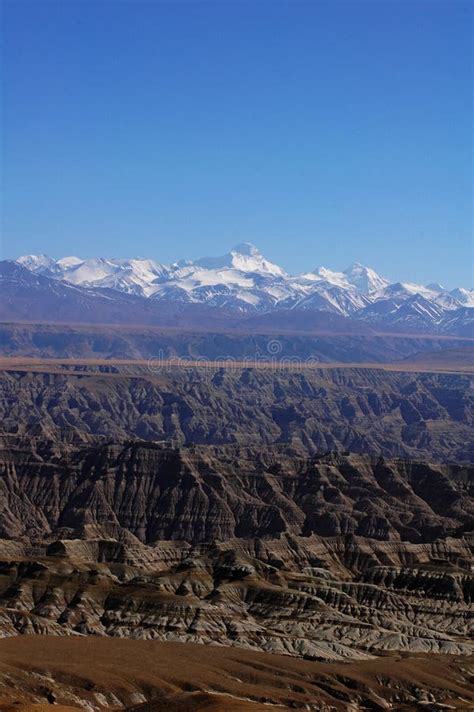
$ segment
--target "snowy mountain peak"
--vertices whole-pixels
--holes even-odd
[[[230,252],[233,254],[237,254],[245,256],[262,256],[260,252],[257,247],[253,244],[249,242],[241,242],[234,247]]]
[[[17,258],[16,262],[31,271],[36,272],[41,272],[50,269],[55,266],[56,262],[52,258],[45,254],[38,255],[24,255]]]
[[[356,262],[349,267],[344,271],[344,275],[349,283],[363,293],[367,294],[381,290],[389,285],[389,281],[377,274],[373,269]]]
[[[284,276],[285,272],[279,266],[268,261],[252,243],[243,242],[235,246],[230,252],[223,256],[219,257],[209,257],[196,260],[193,264],[206,269],[217,270],[232,269],[247,273],[262,273],[277,276]]]
[[[454,289],[449,293],[462,304],[467,307],[474,307],[474,289],[466,289],[461,287]]]
[[[55,265],[62,269],[68,269],[77,266],[83,262],[83,260],[76,256],[66,256],[56,261]]]

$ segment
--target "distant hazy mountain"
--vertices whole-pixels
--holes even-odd
[[[15,261],[31,273],[62,285],[68,298],[77,300],[77,292],[66,291],[73,287],[87,290],[81,298],[88,301],[93,293],[95,299],[117,300],[117,307],[127,295],[139,298],[133,306],[139,320],[145,315],[155,313],[155,304],[159,303],[172,313],[170,304],[205,307],[207,316],[216,308],[230,315],[239,316],[265,314],[265,324],[271,322],[273,313],[282,312],[287,316],[293,311],[325,312],[366,322],[376,329],[472,335],[474,307],[474,290],[460,287],[448,292],[439,284],[421,285],[405,282],[391,283],[372,269],[357,263],[340,272],[321,267],[299,275],[290,275],[267,259],[251,243],[242,243],[221,257],[211,257],[165,265],[149,259],[136,258],[130,259],[96,258],[84,260],[77,257],[65,257],[56,261],[46,255],[25,255]],[[125,313],[131,308],[127,301]],[[275,323],[283,321],[281,314]],[[56,289],[51,284],[47,291]]]

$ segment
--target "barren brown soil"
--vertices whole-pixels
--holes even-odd
[[[468,710],[473,708],[474,696],[470,681],[470,659],[451,656],[390,656],[367,661],[338,664],[321,663],[223,647],[163,642],[73,637],[23,636],[0,640],[0,709],[4,712],[43,712],[44,708],[33,708],[32,703],[56,703],[52,709],[60,710],[59,705],[78,707],[88,702],[88,709],[119,708],[144,712],[182,712],[204,710],[222,712],[267,710],[272,708],[317,710],[321,712],[347,712],[351,710]]]
[[[258,360],[208,360],[204,359],[194,360],[187,358],[159,359],[52,358],[16,357],[0,357],[0,370],[12,371],[59,372],[75,367],[94,370],[98,367],[136,367],[148,369],[152,372],[157,369],[194,368],[237,370],[245,368],[279,371],[302,371],[320,369],[348,369],[379,370],[391,372],[450,373],[474,373],[474,349],[459,349],[414,356],[399,362],[384,363],[370,362],[318,362],[309,360],[300,362],[287,360],[278,361],[266,359]]]

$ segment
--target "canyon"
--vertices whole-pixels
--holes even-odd
[[[311,364],[301,367],[262,362],[254,365],[77,359],[2,358],[0,377],[0,655],[0,706],[8,712],[41,712],[41,704],[54,704],[59,709],[120,709],[133,711],[298,709],[331,711],[469,709],[473,701],[470,671],[472,655],[472,524],[474,516],[472,450],[472,368],[463,348],[423,353],[402,364]]]

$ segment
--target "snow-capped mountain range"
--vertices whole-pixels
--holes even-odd
[[[340,272],[321,267],[298,275],[287,274],[281,267],[269,261],[251,243],[241,243],[224,256],[198,259],[194,261],[182,261],[167,265],[148,259],[123,259],[66,257],[56,260],[44,255],[28,255],[17,258],[16,262],[31,272],[81,288],[121,292],[154,301],[159,300],[219,307],[239,313],[258,313],[279,310],[304,310],[323,311],[364,321],[378,327],[387,326],[391,328],[444,331],[443,324],[448,321],[452,324],[460,321],[463,334],[471,326],[474,303],[474,289],[458,288],[448,291],[438,284],[420,285],[407,282],[391,283],[372,269],[357,263]]]

